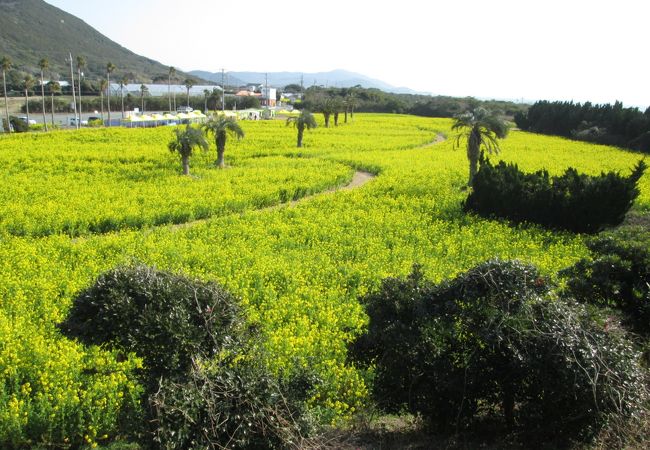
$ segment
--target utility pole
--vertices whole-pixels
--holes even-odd
[[[69,52],[70,69],[71,77],[71,84],[73,100],[73,108],[75,119],[75,124],[77,129],[79,129],[80,128],[79,119],[77,115],[77,109],[75,92],[74,83],[74,77],[73,62],[71,54],[71,52]]]
[[[222,112],[225,112],[225,70],[226,69],[222,68]]]
[[[268,73],[265,73],[265,87],[266,105],[265,105],[267,108],[268,109],[270,105],[270,98],[268,86]]]
[[[304,90],[304,76],[305,75],[301,74],[300,83],[301,91],[301,95]]]

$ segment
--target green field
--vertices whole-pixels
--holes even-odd
[[[345,419],[366,403],[368,390],[363,375],[346,361],[346,345],[364,329],[367,319],[357,298],[378,286],[381,278],[408,273],[414,262],[421,263],[427,276],[434,280],[449,278],[493,256],[531,261],[549,276],[588,254],[582,236],[482,219],[462,213],[460,202],[466,197],[467,163],[464,149],[453,149],[453,138],[434,144],[438,133],[451,137],[451,120],[389,115],[356,114],[353,123],[306,132],[304,149],[295,149],[295,130],[278,121],[244,122],[245,140],[228,142],[225,171],[214,168],[215,150],[192,158],[192,178],[181,177],[179,160],[165,147],[172,135],[171,129],[107,129],[1,136],[0,220],[0,445],[26,445],[26,436],[41,436],[42,442],[99,442],[115,433],[118,409],[139,395],[131,371],[140,363],[134,356],[122,362],[105,350],[84,347],[61,336],[55,325],[64,318],[74,296],[101,273],[119,264],[137,261],[202,279],[219,281],[240,297],[249,322],[259,325],[273,370],[291,372],[309,365],[324,380],[309,402],[330,422]],[[627,174],[640,155],[618,149],[514,131],[502,144],[502,157],[528,171],[546,168],[553,174],[572,166],[591,174],[613,169]],[[358,189],[317,194],[348,182],[356,169],[374,172],[377,177]],[[650,174],[641,178],[641,194],[634,208],[650,208]],[[304,197],[298,204],[272,207]]]

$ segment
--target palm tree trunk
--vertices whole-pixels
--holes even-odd
[[[348,110],[346,107],[344,118],[344,123],[348,124]]]
[[[168,93],[169,109],[171,112],[172,108],[172,104],[171,89],[171,73],[168,78]]]
[[[337,126],[338,126],[338,122],[339,114],[337,111],[335,114],[334,112],[334,125]]]
[[[51,121],[53,129],[55,125],[54,118],[54,109],[55,111],[54,102],[54,96],[52,92],[51,97]]]
[[[42,102],[42,106],[43,122],[45,131],[49,131],[48,130],[46,119],[45,103],[44,88],[44,73],[42,69],[41,72],[41,84]]]
[[[82,100],[81,95],[82,97],[81,88],[81,69],[82,68],[78,67],[78,90],[79,102],[78,106],[79,110],[79,127],[81,126],[82,112]]]
[[[107,103],[108,123],[109,128],[111,125],[111,118],[110,97],[110,73],[107,73]]]
[[[104,89],[100,90],[100,97],[101,113],[102,125],[104,121],[104,99],[103,90]]]
[[[220,168],[226,167],[225,166],[224,158],[226,141],[226,135],[224,131],[223,135],[217,137],[216,141],[217,147],[217,158],[216,165]]]
[[[189,156],[183,154],[182,159],[183,175],[190,175],[189,166]]]
[[[30,118],[29,113],[29,104],[28,91],[29,90],[25,89],[25,96],[26,100],[25,101],[26,111],[27,125],[29,129],[29,122]]]
[[[123,120],[125,115],[124,105],[124,101],[123,86],[121,86],[121,116]]]
[[[476,129],[472,129],[469,137],[467,151],[467,155],[469,162],[469,175],[468,186],[472,186],[474,177],[478,170],[478,162],[480,154],[479,154],[481,138],[480,134],[480,130]]]
[[[217,152],[217,159],[216,164],[219,168],[223,168],[225,167],[224,156],[225,152],[224,149],[218,149]]]
[[[187,92],[187,105],[189,108],[190,104],[190,90],[188,87]]]
[[[298,130],[297,143],[297,147],[300,148],[302,147],[302,143],[303,135],[304,130],[300,128]]]
[[[8,107],[8,98],[6,84],[6,73],[3,69],[2,75],[3,73],[3,88],[5,103],[5,112],[6,120],[7,132],[11,132],[11,127],[9,118]]]

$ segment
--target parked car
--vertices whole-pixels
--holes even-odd
[[[177,108],[177,112],[180,113],[187,113],[192,112],[194,111],[192,107],[188,106],[182,106]]]
[[[77,118],[73,118],[75,117],[69,119],[69,125],[72,126],[76,126],[77,122]],[[83,126],[88,125],[88,120],[81,119],[80,124]]]
[[[28,120],[26,116],[19,116],[18,119],[24,122],[29,125],[36,125],[37,123],[34,119],[30,119]]]

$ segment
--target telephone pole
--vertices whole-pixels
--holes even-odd
[[[71,77],[71,84],[73,100],[73,108],[75,119],[75,124],[77,129],[81,128],[79,123],[80,121],[77,115],[77,111],[76,100],[74,84],[74,77],[73,62],[71,52],[69,52],[70,69]]]
[[[225,70],[226,69],[222,68],[222,112],[225,112]]]

